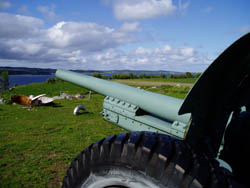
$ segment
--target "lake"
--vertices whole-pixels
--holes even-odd
[[[24,85],[34,83],[39,83],[44,82],[49,78],[55,78],[55,74],[41,75],[40,75],[23,74],[19,75],[9,75],[9,79],[10,87],[13,87],[14,84],[20,85]],[[163,72],[158,71],[152,72],[137,72],[135,71],[132,73],[137,75],[137,76],[141,74],[154,75],[159,75]],[[101,75],[106,75],[104,76],[112,77],[113,74],[117,74],[116,72],[112,72],[114,73],[101,73]],[[129,74],[129,72],[124,72],[121,74]],[[86,73],[84,74],[91,75],[92,75],[92,73]],[[169,73],[165,73],[166,76],[169,76]]]
[[[13,87],[14,85],[15,84],[20,85],[24,85],[34,83],[39,83],[44,82],[49,78],[55,78],[55,74],[43,75],[34,75],[28,74],[25,74],[21,75],[9,75],[9,79],[10,87]],[[107,76],[112,76],[112,74],[107,74]],[[91,75],[91,73],[87,73],[87,75]],[[104,73],[103,75],[105,75]]]
[[[27,74],[23,75],[9,75],[9,79],[10,87],[13,87],[14,84],[23,85],[34,83],[39,83],[44,82],[49,78],[55,78],[55,75],[54,74],[46,75],[30,75]]]

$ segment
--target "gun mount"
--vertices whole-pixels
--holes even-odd
[[[155,93],[132,87],[126,85],[97,78],[65,70],[57,70],[56,75],[59,78],[87,88],[103,95],[107,96],[104,101],[102,114],[105,119],[121,127],[130,131],[149,131],[163,133],[177,137],[181,139],[185,138],[188,128],[188,123],[190,119],[190,114],[182,115],[178,115],[178,111],[183,102],[183,100]]]

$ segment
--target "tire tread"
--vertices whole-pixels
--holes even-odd
[[[87,148],[76,157],[67,171],[65,178],[64,176],[62,187],[68,188],[70,187],[74,187],[85,180],[89,176],[90,172],[98,168],[99,165],[109,165],[124,166],[136,170],[143,171],[148,175],[152,177],[161,184],[167,187],[196,188],[227,188],[243,187],[241,185],[234,181],[233,176],[226,170],[220,168],[218,162],[203,155],[203,154],[196,154],[188,144],[166,135],[148,132],[134,132],[130,133],[123,133],[118,135],[114,135],[101,140],[92,145]]]

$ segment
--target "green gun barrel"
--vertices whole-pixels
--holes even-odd
[[[162,118],[173,122],[176,121],[181,122],[187,125],[190,119],[190,114],[178,115],[178,111],[183,102],[183,100],[172,97],[151,92],[136,88],[132,87],[122,84],[101,79],[70,71],[60,69],[56,71],[56,77],[60,78],[60,79],[71,82],[75,84],[94,91],[98,93],[118,99],[127,102],[136,106],[149,113]]]

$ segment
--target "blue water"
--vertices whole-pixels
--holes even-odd
[[[44,82],[49,78],[55,78],[55,75],[53,74],[49,75],[9,75],[9,80],[10,86],[11,88],[14,84],[23,85],[34,83],[37,83]]]
[[[25,74],[23,75],[9,75],[9,79],[10,87],[13,87],[14,84],[23,85],[34,83],[39,83],[44,82],[49,78],[55,78],[55,74],[43,75],[33,75]],[[160,75],[161,72],[157,72],[158,71],[154,72],[146,72],[147,75]],[[115,73],[102,73],[100,74],[105,75],[111,77],[112,77],[113,74],[117,74]],[[143,73],[139,72],[141,73],[134,72],[133,74],[139,75]],[[92,73],[86,73],[84,74],[91,75],[92,75]],[[170,74],[166,74],[167,77]],[[128,71],[127,75],[129,73]],[[124,72],[123,74],[125,74]]]

